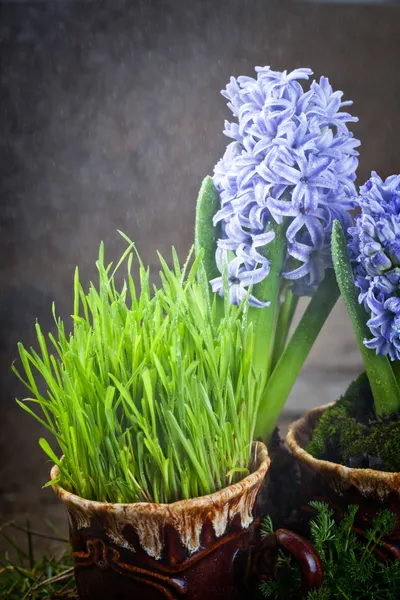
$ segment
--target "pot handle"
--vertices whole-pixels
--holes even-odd
[[[302,579],[301,592],[303,596],[307,595],[309,591],[320,588],[323,582],[323,569],[321,561],[317,552],[309,540],[293,532],[286,529],[278,529],[278,530],[264,537],[259,544],[253,551],[250,561],[251,565],[247,575],[254,580],[254,578],[260,582],[267,579],[276,577],[278,550],[283,550],[291,556],[300,566]]]

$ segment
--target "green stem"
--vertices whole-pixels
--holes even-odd
[[[400,391],[389,360],[386,356],[376,355],[374,351],[364,346],[364,340],[371,337],[371,333],[367,325],[368,316],[363,306],[359,304],[357,290],[350,261],[348,257],[346,240],[340,223],[335,220],[332,231],[332,256],[338,284],[351,320],[356,337],[362,356],[374,400],[376,414],[380,416],[400,411]]]
[[[284,405],[310,351],[322,327],[339,297],[339,292],[333,270],[326,272],[325,278],[312,298],[296,329],[281,356],[261,396],[255,435],[267,440],[273,432]]]
[[[273,354],[272,358],[271,371],[273,371],[282,354],[286,345],[288,335],[297,306],[299,297],[293,294],[292,290],[287,288],[283,293],[285,294],[283,303],[280,306],[275,335]]]
[[[262,308],[249,307],[248,311],[249,321],[253,323],[253,329],[255,333],[254,345],[253,362],[256,373],[260,378],[261,389],[264,387],[270,373],[274,343],[279,299],[279,293],[281,281],[281,274],[284,264],[286,256],[286,228],[285,224],[278,225],[271,220],[267,226],[266,231],[273,231],[275,234],[275,239],[266,246],[265,255],[271,262],[269,275],[260,283],[254,286],[252,292],[259,300],[270,302],[269,306]]]

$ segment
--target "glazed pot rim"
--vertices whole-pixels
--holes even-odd
[[[256,499],[271,461],[267,449],[262,442],[253,442],[251,466],[256,470],[239,482],[211,494],[191,499],[180,500],[169,504],[162,504],[142,502],[121,504],[87,500],[63,489],[56,483],[52,484],[53,489],[65,506],[74,529],[79,530],[89,528],[95,523],[102,528],[109,539],[118,546],[135,551],[135,544],[126,537],[125,526],[132,528],[139,538],[139,546],[150,556],[156,559],[161,558],[165,542],[166,528],[171,527],[176,531],[182,544],[191,555],[201,547],[201,535],[204,523],[210,520],[217,539],[225,534],[229,525],[233,523],[236,517],[240,517],[240,529],[247,529],[254,520],[254,510]],[[50,477],[53,481],[59,474],[58,468],[53,466]]]
[[[357,488],[366,496],[373,492],[372,488],[379,484],[381,496],[393,492],[399,493],[400,483],[400,473],[396,472],[380,471],[369,468],[358,468],[348,467],[342,464],[322,459],[318,459],[314,457],[304,449],[299,438],[302,432],[304,434],[308,432],[313,431],[323,413],[323,412],[336,403],[333,402],[314,408],[308,411],[299,419],[293,422],[289,427],[286,439],[287,444],[294,455],[298,460],[312,468],[312,470],[331,477],[336,480],[341,479],[347,488],[352,484]],[[375,486],[371,485],[373,480]]]
[[[103,509],[108,507],[112,507],[118,510],[133,510],[137,511],[143,509],[146,511],[157,507],[166,509],[172,512],[181,512],[190,506],[191,509],[198,507],[200,508],[207,504],[223,500],[230,500],[236,496],[240,496],[245,490],[260,484],[269,468],[271,460],[268,453],[268,449],[262,441],[253,441],[252,447],[256,449],[253,460],[253,464],[257,465],[257,468],[244,478],[236,483],[210,494],[187,499],[179,500],[172,503],[139,502],[127,503],[112,503],[86,499],[64,489],[57,483],[52,483],[51,487],[58,497],[65,502],[77,505],[85,504],[93,509]],[[51,481],[53,481],[59,476],[60,472],[58,465],[53,465],[50,472]]]

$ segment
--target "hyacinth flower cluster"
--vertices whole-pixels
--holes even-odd
[[[372,172],[370,179],[360,189],[360,194],[357,200],[359,211],[355,218],[354,226],[347,230],[347,240],[338,223],[334,225],[332,247],[336,273],[343,297],[349,311],[361,350],[374,397],[376,412],[382,415],[398,411],[400,407],[400,211],[400,175],[393,175],[383,181],[376,172]]]
[[[400,359],[400,181],[400,175],[393,175],[384,181],[373,171],[371,177],[360,189],[359,205],[362,212],[356,216],[355,226],[348,231],[351,237],[350,247],[356,262],[355,281],[360,291],[359,298],[370,317],[367,323],[372,337],[364,342],[367,348],[374,349],[377,354],[389,356],[392,361]]]
[[[308,84],[312,71],[304,67],[290,72],[276,72],[267,67],[256,67],[256,78],[244,77],[232,78],[223,93],[236,120],[225,124],[224,133],[233,140],[216,166],[212,178],[204,180],[198,201],[196,227],[196,246],[205,248],[209,267],[208,274],[217,311],[219,300],[240,305],[244,300],[248,301],[248,314],[254,330],[254,365],[259,374],[263,392],[256,434],[267,438],[273,429],[288,395],[317,336],[339,294],[332,268],[330,241],[333,222],[337,220],[346,229],[353,223],[349,211],[355,207],[357,194],[355,186],[359,142],[348,129],[348,124],[358,119],[342,109],[353,102],[342,100],[343,92],[333,90],[326,76]],[[299,295],[313,296],[296,330],[288,342],[288,335]]]
[[[351,222],[348,210],[355,206],[356,191],[354,183],[358,161],[356,148],[360,143],[348,129],[347,123],[359,120],[341,109],[353,103],[342,99],[343,92],[333,90],[327,78],[322,77],[305,89],[300,82],[308,80],[312,73],[311,69],[301,68],[289,73],[272,71],[269,67],[256,67],[257,78],[246,77],[232,78],[223,94],[229,101],[228,105],[238,122],[225,122],[224,134],[234,140],[227,148],[223,157],[215,167],[213,180],[219,194],[221,205],[213,220],[214,225],[221,224],[221,235],[219,239],[216,260],[221,273],[224,262],[228,263],[230,301],[239,304],[246,295],[249,287],[264,280],[269,275],[271,264],[266,252],[267,246],[276,238],[274,224],[286,227],[286,253],[282,276],[293,283],[293,292],[299,295],[311,295],[322,281],[326,267],[331,267],[330,248],[330,236],[333,220],[338,219],[346,229]],[[211,281],[214,291],[223,294],[222,276]],[[251,294],[249,303],[258,307],[265,306],[269,299],[263,301]]]

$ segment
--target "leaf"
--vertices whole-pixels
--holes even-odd
[[[274,530],[273,523],[271,518],[268,514],[267,516],[263,518],[261,525],[261,533],[263,537],[264,537],[274,532]]]
[[[264,387],[270,373],[274,343],[274,335],[279,304],[279,293],[281,281],[281,274],[286,257],[287,249],[286,228],[284,224],[277,224],[272,220],[267,224],[266,232],[273,232],[275,237],[262,251],[264,256],[270,261],[270,270],[268,276],[261,282],[255,285],[251,292],[257,299],[271,304],[263,308],[248,307],[248,321],[252,322],[255,334],[254,345],[254,364],[257,374],[260,378],[262,387]]]
[[[332,232],[332,255],[337,281],[344,301],[351,320],[358,344],[361,352],[374,400],[377,415],[391,414],[400,410],[400,391],[388,358],[384,356],[376,355],[374,351],[364,346],[364,340],[370,337],[371,333],[367,325],[368,316],[363,306],[358,303],[358,294],[354,279],[352,267],[348,256],[346,239],[339,221],[334,221]]]
[[[55,464],[60,468],[61,468],[61,462],[54,452],[45,438],[40,438],[39,440],[39,444],[42,449]]]
[[[150,411],[152,430],[155,436],[156,434],[156,421],[154,404],[152,380],[150,371],[147,369],[142,373],[142,377],[146,394],[147,404]]]
[[[56,485],[60,483],[61,478],[62,477],[58,476],[57,477],[45,483],[42,487],[42,489],[49,487],[53,485]]]
[[[221,234],[219,225],[214,227],[213,222],[213,218],[220,208],[220,201],[218,193],[211,177],[207,176],[203,181],[198,196],[196,209],[195,232],[195,251],[197,255],[202,247],[204,250],[204,256],[203,261],[208,281],[220,275],[215,261],[215,254],[217,247],[217,241]]]
[[[195,442],[195,440],[192,441],[187,439],[183,433],[181,428],[172,412],[168,411],[166,414],[171,427],[177,435],[181,443],[185,449],[195,471],[204,489],[204,493],[207,494],[211,492],[208,481],[207,480],[206,473],[198,461],[193,448],[192,442]]]
[[[285,403],[294,384],[315,341],[339,296],[339,292],[334,274],[332,269],[325,274],[324,279],[308,305],[296,329],[289,340],[261,396],[258,420],[255,434],[266,439],[272,434]]]

